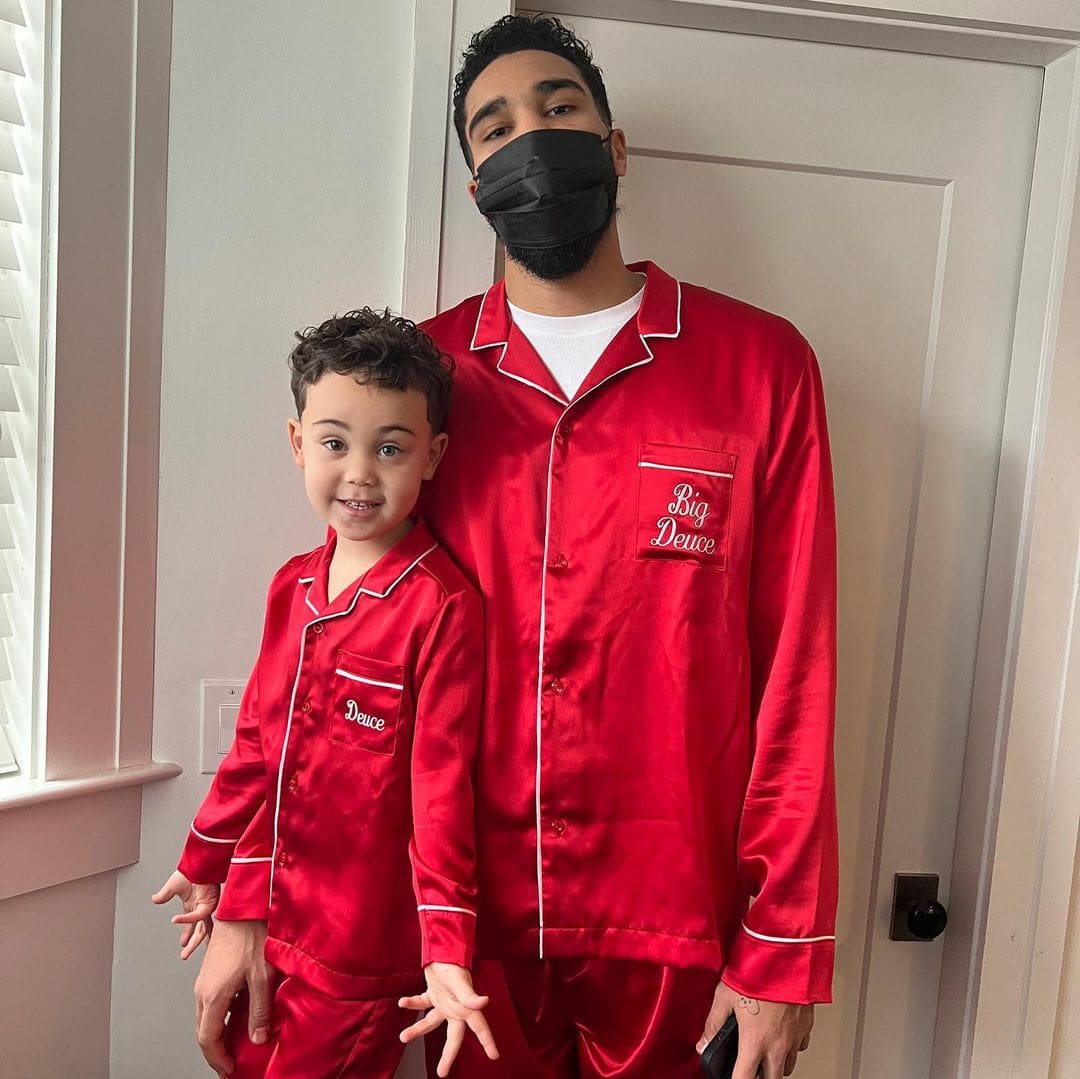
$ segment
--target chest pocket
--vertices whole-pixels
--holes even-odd
[[[339,650],[332,682],[330,737],[334,741],[384,755],[394,754],[404,691],[404,668],[400,665]]]
[[[691,562],[719,570],[727,569],[732,490],[738,457],[729,452],[642,442],[638,462],[639,486],[636,554],[639,559]]]

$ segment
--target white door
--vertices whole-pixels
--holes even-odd
[[[841,570],[840,685],[837,744],[842,872],[835,1007],[820,1009],[813,1048],[798,1068],[803,1079],[923,1079],[930,1076],[939,996],[943,955],[950,933],[930,944],[889,940],[894,872],[938,873],[953,927],[963,927],[975,898],[949,890],[980,633],[1000,611],[983,611],[1007,387],[1042,81],[1038,68],[570,15],[603,69],[614,116],[632,148],[619,225],[627,261],[649,257],[677,276],[784,314],[798,325],[817,350],[825,380],[837,480]],[[448,162],[439,303],[444,308],[491,283],[494,243],[465,196],[466,169],[453,159]]]

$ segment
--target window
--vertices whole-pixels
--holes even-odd
[[[44,0],[0,0],[0,639],[0,774],[32,769],[38,634],[36,611],[39,472],[41,468],[39,389],[42,365],[43,223],[49,214],[44,188],[45,108],[45,53]]]

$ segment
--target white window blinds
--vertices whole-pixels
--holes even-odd
[[[43,172],[45,136],[45,52],[44,0],[0,0],[0,774],[30,770],[34,739],[36,656],[36,558],[38,523],[38,480],[43,451],[39,421],[43,264],[43,224],[48,212]]]

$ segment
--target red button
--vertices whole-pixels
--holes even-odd
[[[550,831],[556,836],[560,837],[566,832],[566,825],[564,821],[560,819],[554,819],[550,821]]]
[[[563,682],[558,679],[555,679],[551,681],[549,688],[553,694],[562,695],[565,691],[565,686]]]
[[[295,792],[298,788],[298,780],[296,774],[293,774],[288,782],[288,788],[291,792]]]
[[[286,853],[282,852],[278,858],[278,865],[283,868],[288,866],[289,861],[288,857]]]
[[[311,705],[310,700],[305,699],[301,706],[301,710],[305,713],[309,713],[311,710]]]
[[[564,438],[568,437],[572,434],[573,428],[573,424],[568,421],[563,423],[559,430],[560,436]]]
[[[317,634],[321,634],[324,629],[323,623],[319,622],[312,625],[312,631]]]
[[[564,555],[558,554],[552,561],[552,567],[560,569],[565,569],[568,565],[568,561]]]

